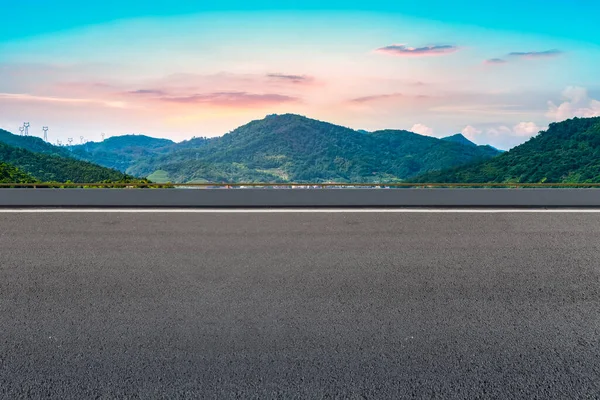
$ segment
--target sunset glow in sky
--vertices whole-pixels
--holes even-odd
[[[219,136],[247,122],[272,113],[295,113],[357,129],[404,129],[439,137],[461,132],[477,143],[487,143],[506,149],[523,142],[552,122],[578,116],[600,116],[600,31],[596,27],[600,4],[597,0],[507,0],[500,2],[431,0],[386,2],[252,1],[199,5],[197,1],[106,1],[91,5],[76,1],[0,0],[3,14],[0,29],[0,127],[16,133],[23,121],[30,121],[33,135],[42,136],[41,126],[48,124],[50,140],[85,137],[98,142],[103,131],[107,136],[135,133],[181,140],[196,136]]]

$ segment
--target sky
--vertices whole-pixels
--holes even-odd
[[[229,1],[225,2],[113,0],[92,3],[68,0],[0,0],[0,127],[16,133],[25,120],[30,123],[31,135],[42,136],[42,126],[48,126],[49,141],[90,140],[130,133],[181,140],[222,135],[250,121],[275,113],[294,113],[356,129],[404,129],[440,138],[460,132],[477,143],[508,149],[524,142],[551,123],[574,117],[600,116],[600,31],[594,26],[600,11],[598,0],[506,0],[495,2],[466,0],[356,1]]]

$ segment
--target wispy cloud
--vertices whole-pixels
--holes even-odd
[[[4,93],[0,93],[0,100],[5,99],[15,101],[29,102],[58,103],[83,104],[89,103],[107,106],[108,107],[112,107],[121,108],[126,107],[126,103],[119,101],[113,101],[97,99],[89,99],[56,97],[25,94]]]
[[[519,58],[530,59],[547,58],[556,57],[561,55],[565,52],[555,49],[550,50],[542,51],[518,52],[512,52],[507,55],[511,57],[517,57]]]
[[[299,98],[278,94],[257,94],[242,92],[214,92],[216,93],[198,94],[188,96],[174,97],[161,97],[160,100],[163,101],[182,104],[202,104],[225,107],[255,107],[268,106],[285,103],[291,103],[298,102]]]
[[[498,65],[507,63],[508,61],[498,58],[494,58],[486,60],[484,62],[485,65]]]
[[[288,82],[296,84],[309,84],[313,83],[314,79],[313,77],[305,75],[293,75],[277,73],[270,73],[266,75],[269,79],[281,81]]]
[[[383,47],[375,50],[376,52],[390,55],[408,57],[438,56],[453,53],[459,50],[458,46],[448,45],[440,45],[420,47],[409,47],[403,44],[394,44],[389,46]]]
[[[60,82],[56,84],[56,87],[61,88],[74,88],[78,89],[82,88],[86,89],[91,88],[110,89],[115,87],[114,85],[102,82]]]
[[[396,101],[406,101],[414,103],[418,100],[423,100],[432,99],[432,96],[417,94],[389,93],[391,94],[381,94],[364,96],[353,98],[347,100],[348,103],[359,104],[363,104],[379,102],[386,102],[390,103]]]
[[[374,95],[359,97],[351,99],[350,98],[350,102],[355,103],[365,103],[382,100],[386,100],[400,98],[404,97],[405,96],[401,93],[394,93],[390,94],[386,94]]]
[[[127,94],[136,95],[146,95],[163,96],[167,94],[165,91],[157,89],[138,89],[140,90],[136,90],[127,92]]]

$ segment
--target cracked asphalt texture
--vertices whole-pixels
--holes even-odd
[[[0,398],[264,398],[600,398],[600,214],[338,213],[218,214],[114,213],[14,214],[0,214]]]

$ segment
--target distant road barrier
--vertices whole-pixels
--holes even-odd
[[[319,207],[324,208],[347,207],[363,208],[376,207],[553,207],[589,207],[600,208],[600,190],[593,188],[571,188],[525,187],[517,189],[497,188],[482,189],[458,187],[449,188],[435,187],[424,189],[420,187],[411,187],[395,190],[355,187],[322,188],[314,190],[306,189],[282,189],[270,187],[251,188],[236,190],[225,190],[221,188],[205,188],[201,190],[168,189],[158,190],[135,188],[119,190],[98,187],[92,190],[78,188],[54,189],[4,188],[0,190],[0,207],[101,207],[194,207],[217,208],[284,207]]]
[[[15,187],[22,188],[600,188],[600,183],[0,183],[0,188],[11,188]]]

